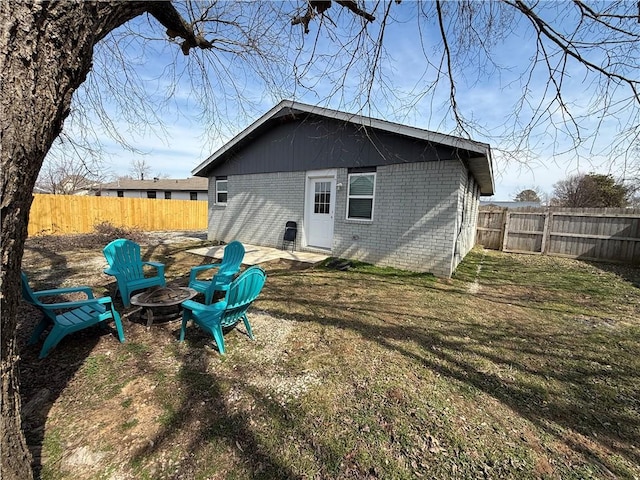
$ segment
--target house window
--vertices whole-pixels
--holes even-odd
[[[120,198],[124,197],[124,192],[121,190],[117,190],[117,197],[121,197]]]
[[[150,199],[155,199],[156,197],[156,191],[147,191],[147,198]]]
[[[366,220],[371,220],[373,216],[374,197],[376,174],[369,172],[367,173],[354,173],[348,175],[348,194],[347,219]]]
[[[164,194],[164,198],[167,199],[171,199],[171,191],[165,191]]]
[[[216,204],[227,204],[228,193],[227,186],[227,181],[226,177],[219,177],[216,181],[215,185],[216,191]]]
[[[190,200],[195,201],[198,199],[197,194],[197,192],[190,192]]]

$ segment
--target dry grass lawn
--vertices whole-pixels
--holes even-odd
[[[114,335],[94,328],[66,337],[45,360],[36,359],[40,346],[25,345],[40,313],[23,305],[19,335],[23,345],[21,371],[25,429],[38,472],[44,479],[266,479],[563,478],[640,478],[640,269],[548,257],[513,255],[476,249],[466,258],[453,279],[444,282],[428,275],[357,265],[348,272],[276,262],[264,265],[269,275],[265,289],[249,314],[256,341],[249,340],[240,326],[226,335],[227,357],[220,357],[211,338],[192,325],[183,344],[177,343],[179,321],[144,328],[137,308],[124,309],[118,300],[127,339],[120,345]],[[104,263],[100,247],[88,243],[41,238],[30,240],[22,264],[36,289],[83,284],[92,285],[99,296],[115,291],[111,277],[101,274]],[[150,236],[142,247],[148,259],[165,262],[169,283],[186,285],[190,266],[210,261],[184,251],[207,243],[196,239],[171,243]]]

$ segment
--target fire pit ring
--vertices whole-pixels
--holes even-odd
[[[186,287],[154,287],[144,292],[132,296],[130,300],[131,304],[141,307],[141,317],[146,318],[146,325],[148,329],[153,323],[154,319],[169,320],[174,319],[180,315],[182,302],[197,296],[197,292],[193,289]],[[167,310],[174,306],[178,306],[177,311],[166,313]],[[154,309],[158,311],[154,317]]]

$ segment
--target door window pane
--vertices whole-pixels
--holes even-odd
[[[321,214],[330,214],[331,189],[331,182],[315,182],[314,213]]]

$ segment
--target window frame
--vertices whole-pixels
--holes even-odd
[[[190,191],[189,193],[190,197],[190,201],[197,201],[198,199],[198,195],[197,191]]]
[[[350,221],[365,222],[372,222],[374,217],[375,205],[375,198],[377,179],[377,172],[373,171],[366,172],[358,172],[348,173],[347,178],[347,191],[346,214],[346,219]],[[373,176],[373,190],[371,195],[351,195],[351,177],[361,177],[363,176]],[[371,209],[370,218],[352,217],[349,216],[351,198],[356,199],[371,199]]]
[[[228,181],[226,177],[218,177],[215,181],[215,204],[218,205],[227,205],[228,197]],[[227,195],[227,201],[221,202],[219,200],[218,194],[223,193]],[[226,190],[220,190],[219,187],[219,183],[221,182],[225,182],[226,186]]]
[[[164,194],[164,199],[167,200],[171,200],[172,198],[172,192],[170,191],[165,191]]]
[[[157,199],[157,192],[153,190],[147,190],[147,199]]]

